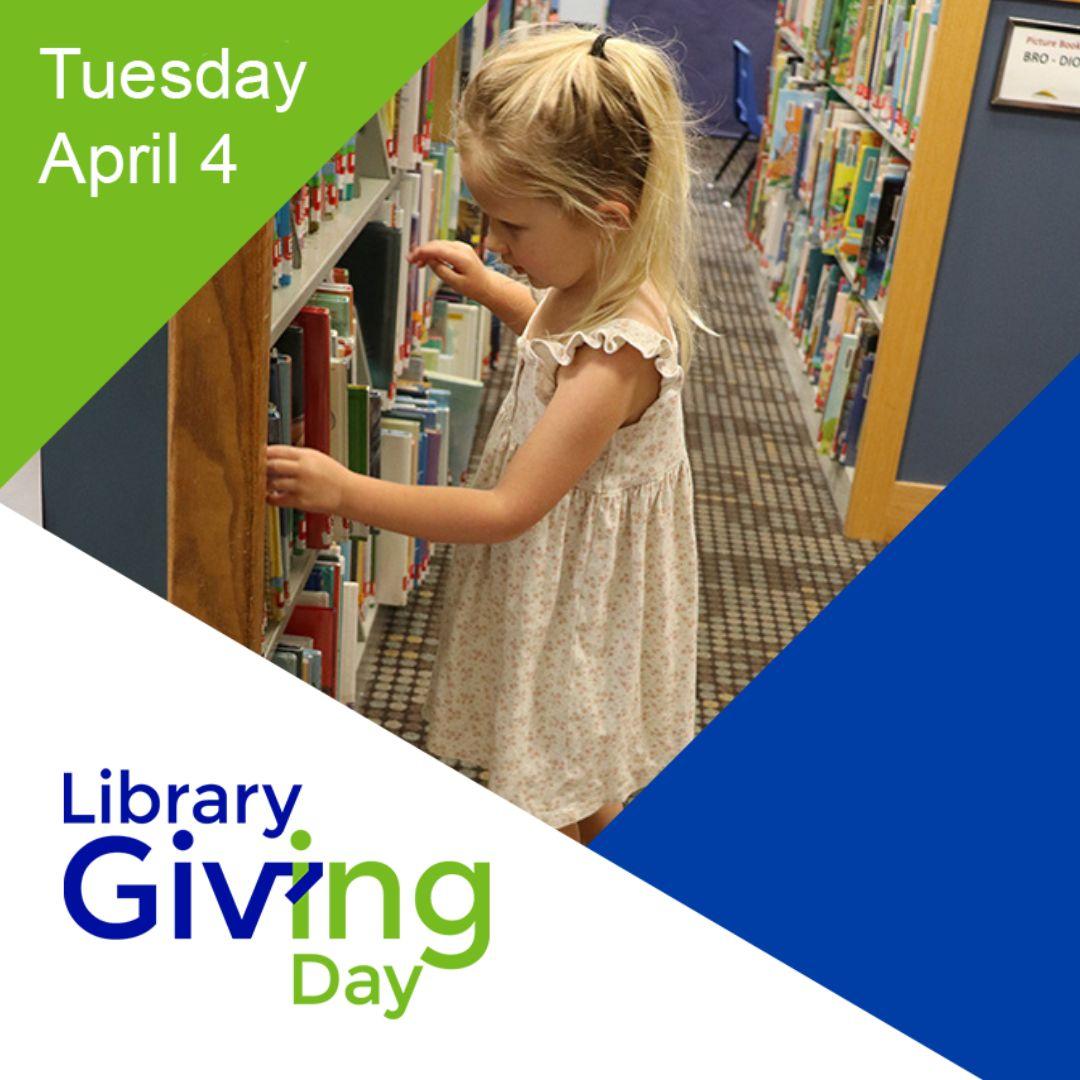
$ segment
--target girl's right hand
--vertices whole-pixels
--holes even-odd
[[[301,510],[331,514],[338,514],[351,474],[348,469],[331,457],[314,449],[280,444],[270,444],[266,449],[266,501],[271,505],[296,508]]]
[[[443,282],[464,296],[485,304],[488,288],[488,271],[473,248],[466,243],[453,241],[433,241],[411,249],[408,255],[408,262],[421,267],[429,267]]]

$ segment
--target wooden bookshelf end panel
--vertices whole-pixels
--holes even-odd
[[[184,610],[252,649],[259,649],[264,599],[264,450],[266,446],[269,373],[272,225],[264,226],[169,323],[168,598]]]

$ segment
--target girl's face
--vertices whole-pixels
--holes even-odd
[[[586,283],[596,266],[597,239],[593,229],[570,218],[552,201],[533,198],[510,198],[498,195],[469,169],[467,159],[462,159],[462,175],[476,202],[489,218],[488,247],[506,264],[526,275],[534,287],[564,290]]]

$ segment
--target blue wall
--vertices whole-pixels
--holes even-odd
[[[678,43],[673,51],[682,68],[692,104],[706,117],[702,126],[708,134],[742,134],[742,129],[735,119],[733,107],[733,79],[732,40],[738,38],[752,50],[758,77],[758,110],[764,112],[766,102],[767,70],[775,34],[776,0],[610,0],[609,26],[613,33],[632,27],[644,31],[652,42],[659,36],[676,38]]]
[[[45,529],[162,597],[166,596],[168,339],[166,329],[162,327],[42,449],[42,487]]]
[[[1080,27],[1080,10],[1056,3],[994,0],[990,9],[926,333],[899,472],[902,481],[948,484],[1080,350],[1080,308],[1077,269],[1080,239],[1076,178],[1080,173],[1080,115],[991,107],[990,102],[1009,16],[1070,23]]]

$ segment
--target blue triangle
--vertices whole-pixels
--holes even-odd
[[[985,1078],[1080,1075],[1075,974],[1080,967],[1076,870],[1080,796],[1080,559],[1080,357],[1076,358],[936,500],[842,592],[598,838],[593,849],[944,1056]]]

